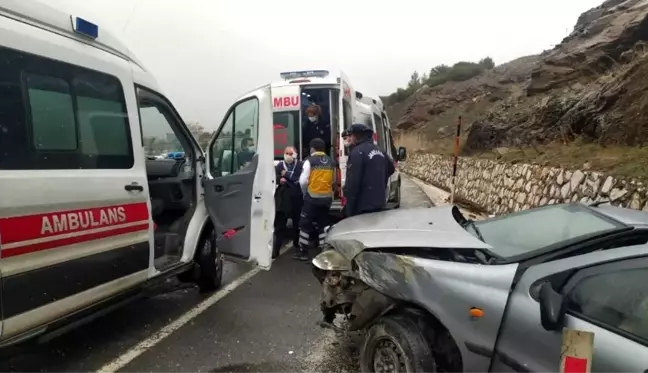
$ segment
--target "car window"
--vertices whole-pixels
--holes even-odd
[[[61,62],[0,47],[0,58],[5,62],[0,70],[0,113],[0,169],[130,169],[134,163],[131,133],[123,88],[117,77]]]
[[[564,241],[582,236],[623,227],[621,223],[601,216],[593,212],[584,206],[575,204],[567,205],[551,205],[510,214],[497,218],[480,221],[475,223],[484,241],[492,246],[495,253],[503,257],[515,256],[523,254]],[[467,229],[472,233],[478,236],[469,225]]]
[[[648,268],[635,268],[633,269],[618,270],[593,275],[585,278],[578,282],[572,290],[567,294],[567,309],[590,320],[600,323],[610,330],[628,333],[648,343],[648,285]]]
[[[167,107],[157,103],[142,102],[140,99],[139,105],[140,117],[144,150],[148,158],[157,158],[161,156],[165,158],[174,158],[180,153],[183,157],[186,153],[186,150],[180,140],[182,135],[176,133],[178,125],[167,112]]]
[[[259,105],[257,98],[251,98],[236,104],[234,108],[230,111],[227,118],[219,130],[217,135],[210,148],[211,168],[212,175],[216,177],[236,173],[248,166],[251,162],[253,157],[256,153],[256,146],[258,137]]]

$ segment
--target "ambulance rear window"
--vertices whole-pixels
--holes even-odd
[[[273,116],[274,150],[274,156],[275,160],[282,160],[285,148],[288,146],[292,146],[299,150],[299,110],[293,111],[274,112]]]

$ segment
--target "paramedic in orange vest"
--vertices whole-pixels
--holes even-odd
[[[308,261],[308,248],[321,245],[325,236],[324,228],[329,224],[329,213],[333,199],[334,178],[336,167],[334,161],[325,153],[326,143],[320,138],[316,138],[310,141],[310,156],[303,164],[302,172],[299,180],[304,196],[302,211],[300,217],[299,250],[295,255],[296,260]]]

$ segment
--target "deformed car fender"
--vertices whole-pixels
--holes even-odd
[[[447,329],[461,352],[464,371],[486,371],[490,360],[490,355],[493,351],[513,280],[518,264],[492,265],[485,265],[437,260],[377,251],[362,251],[353,260],[352,267],[358,279],[379,292],[397,301],[414,305],[427,311]],[[478,318],[472,317],[470,312],[471,308],[483,309],[483,316]]]
[[[315,257],[312,261],[312,264],[320,270],[329,271],[346,271],[350,270],[351,262],[355,256],[364,250],[365,246],[360,241],[354,240],[332,240],[326,242],[321,248],[322,252]]]

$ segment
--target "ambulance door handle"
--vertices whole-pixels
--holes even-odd
[[[142,186],[135,183],[131,184],[128,184],[124,186],[124,189],[127,191],[142,191],[144,190],[143,186]]]

